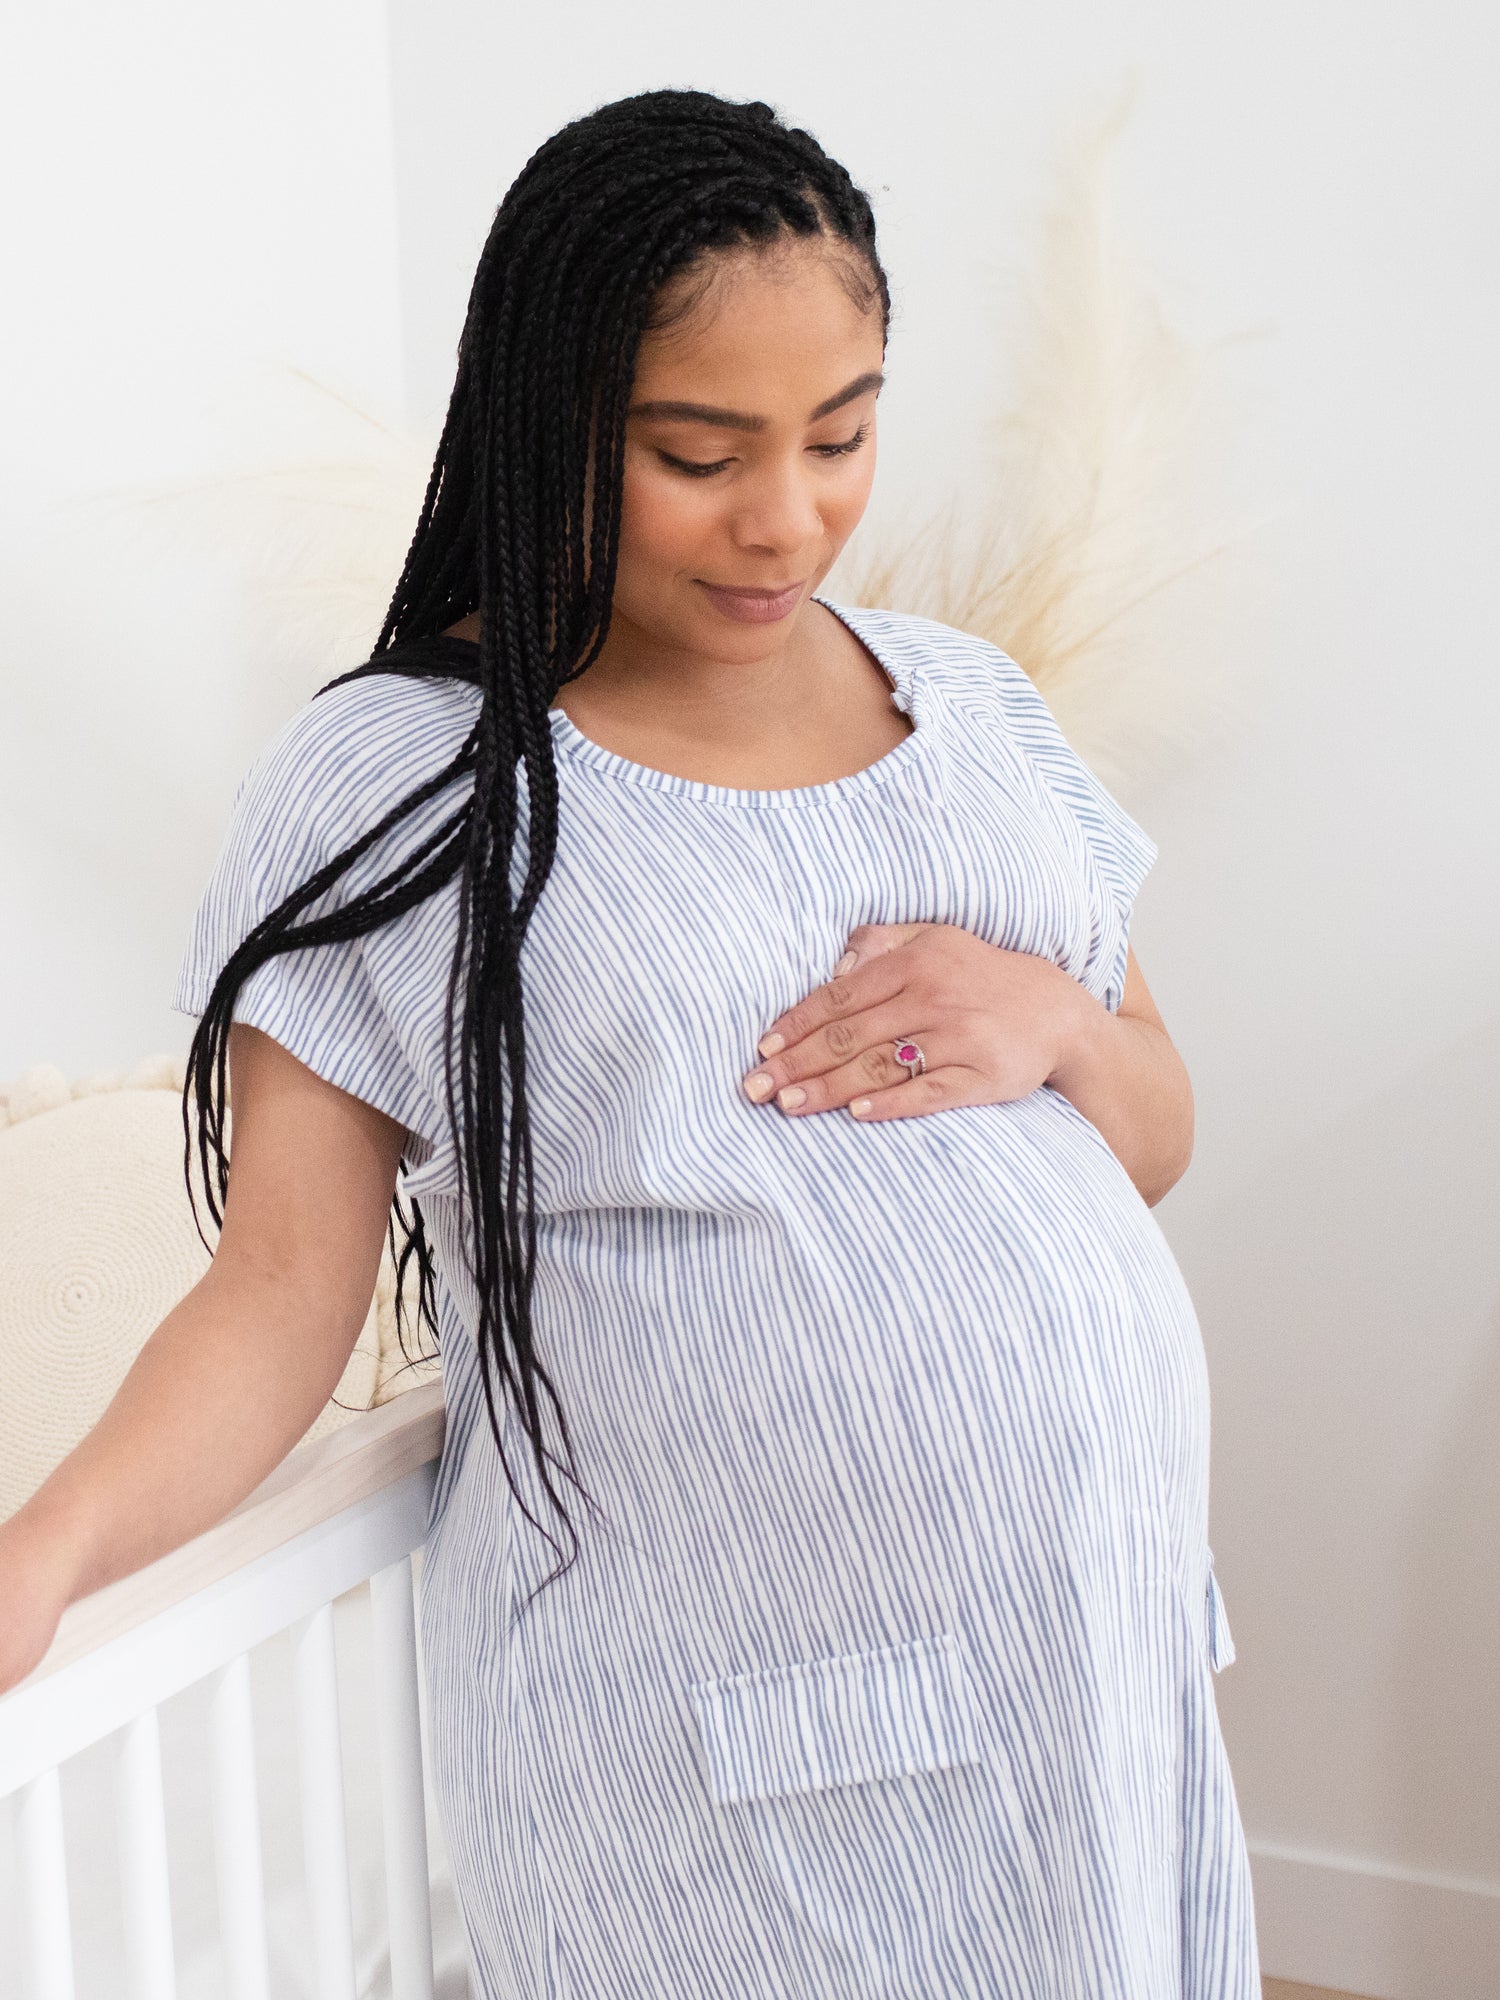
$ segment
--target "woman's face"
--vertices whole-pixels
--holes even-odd
[[[834,259],[846,254],[813,237],[768,251],[724,254],[704,298],[684,319],[642,341],[627,422],[621,530],[610,639],[733,662],[751,663],[779,649],[865,510],[874,473],[876,400],[885,345],[878,308],[863,312],[851,297]]]

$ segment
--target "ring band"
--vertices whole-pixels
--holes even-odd
[[[895,1060],[906,1072],[910,1079],[924,1073],[926,1066],[925,1056],[919,1044],[909,1036],[897,1038],[893,1045]]]

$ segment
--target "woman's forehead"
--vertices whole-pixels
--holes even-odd
[[[840,289],[858,312],[850,292],[851,268],[859,253],[823,234],[803,237],[787,234],[762,244],[736,244],[707,250],[665,281],[657,294],[648,335],[663,343],[700,336],[728,314],[758,302],[802,300]]]
[[[725,253],[706,286],[700,273],[687,274],[698,283],[690,308],[664,328],[645,333],[637,358],[634,401],[726,402],[744,408],[743,398],[796,387],[799,394],[815,381],[827,382],[822,395],[834,393],[859,373],[878,370],[885,343],[880,314],[860,309],[830,254],[799,244],[800,252]]]

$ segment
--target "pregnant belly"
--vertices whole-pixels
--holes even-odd
[[[768,1463],[797,1451],[797,1427],[810,1411],[843,1411],[849,1428],[878,1428],[892,1403],[941,1439],[971,1422],[1003,1430],[1022,1402],[1044,1404],[1081,1435],[1127,1410],[1167,1448],[1198,1430],[1205,1398],[1201,1336],[1180,1272],[1151,1213],[1099,1131],[1059,1094],[1045,1087],[1023,1100],[865,1127],[837,1112],[799,1121],[761,1112],[752,1140],[637,1206],[581,1209],[543,1219],[537,1304],[565,1394],[593,1414],[598,1433],[653,1450],[691,1451],[697,1435],[748,1425]]]
[[[1104,1307],[1160,1314],[1167,1301],[1150,1293],[1153,1281],[1179,1293],[1181,1280],[1155,1219],[1101,1133],[1063,1095],[1045,1087],[1016,1102],[958,1109],[869,1128],[831,1120],[793,1198],[771,1204],[764,1223],[771,1234],[782,1228],[808,1262],[834,1274],[840,1291],[896,1291],[914,1313],[955,1311],[963,1320],[991,1305],[1050,1321]]]
[[[542,1227],[537,1298],[540,1350],[559,1391],[587,1485],[621,1533],[598,1560],[622,1564],[630,1603],[666,1596],[695,1631],[732,1618],[725,1657],[741,1658],[765,1641],[768,1658],[797,1660],[954,1628],[963,1600],[1003,1563],[1029,1579],[1071,1577],[1084,1590],[1106,1538],[1144,1508],[1184,1552],[1195,1546],[1206,1481],[1207,1395],[1198,1325],[1181,1276],[1153,1217],[1098,1131],[1055,1092],[867,1128],[848,1118],[770,1121],[762,1153],[737,1156],[713,1201],[699,1197],[548,1215]]]

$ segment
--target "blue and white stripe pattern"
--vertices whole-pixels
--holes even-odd
[[[742,792],[645,769],[600,748],[553,711],[561,789],[558,857],[525,951],[530,1093],[536,1132],[539,1341],[603,1522],[572,1506],[582,1545],[574,1567],[525,1604],[557,1559],[510,1499],[482,1408],[442,1086],[442,1012],[456,891],[354,945],[279,958],[254,978],[237,1009],[330,1080],[385,1109],[410,1129],[408,1188],[421,1196],[440,1262],[448,1431],[424,1569],[423,1612],[436,1780],[484,2000],[1259,2000],[1245,1845],[1214,1707],[1212,1671],[1231,1655],[1206,1539],[1208,1394],[1200,1331],[1181,1275],[1156,1222],[1098,1130],[1058,1093],[864,1126],[843,1111],[793,1119],[745,1100],[740,1083],[767,1022],[828,977],[857,923],[938,920],[1058,963],[1112,1011],[1122,999],[1131,904],[1157,850],[1071,751],[1025,673],[996,649],[942,625],[889,612],[836,610],[884,668],[913,733],[858,775],[801,790]],[[479,698],[467,685],[377,675],[320,696],[293,719],[248,775],[186,956],[175,1004],[200,1012],[216,970],[251,921],[457,749]],[[545,1521],[527,1451],[513,1431],[509,1458]]]

